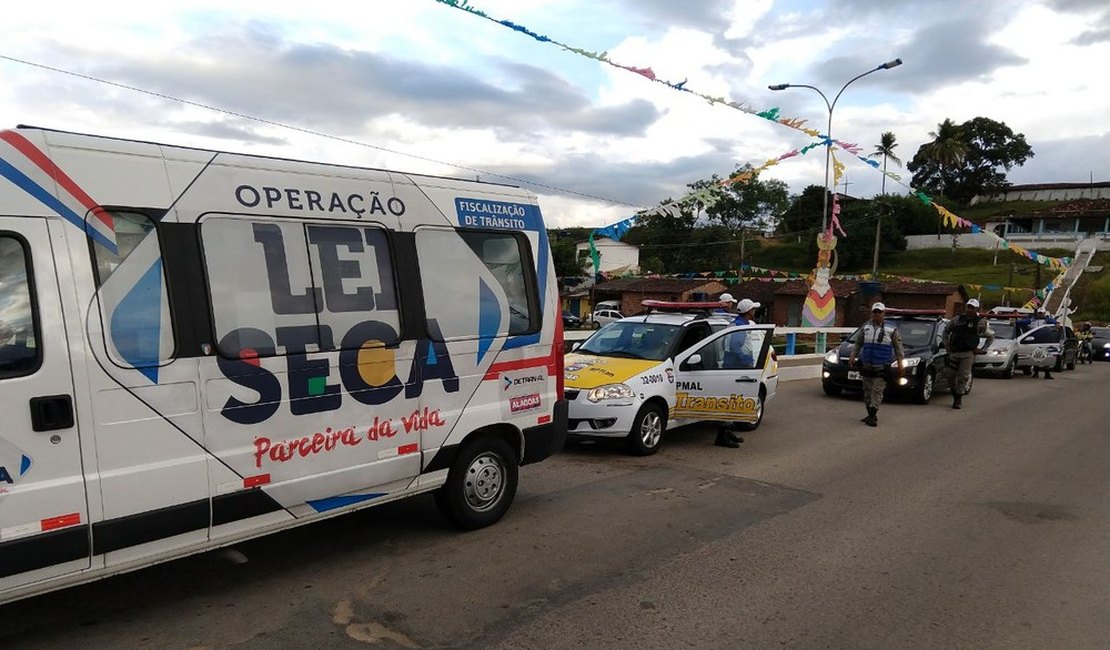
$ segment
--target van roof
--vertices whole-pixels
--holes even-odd
[[[168,143],[100,135],[22,124],[18,124],[15,128],[19,130],[35,130],[44,132],[122,142],[144,144],[178,149],[259,159],[308,164],[355,170],[385,172],[415,177],[463,182],[522,189],[520,185],[485,181],[475,179],[433,175],[385,168],[360,166],[277,156],[271,156],[216,149],[173,144]],[[313,133],[322,137],[347,143],[374,148],[373,146],[353,140],[319,133]]]

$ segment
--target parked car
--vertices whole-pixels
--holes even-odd
[[[679,310],[675,313],[654,313],[626,318],[603,327],[565,356],[565,395],[568,402],[568,430],[571,439],[592,438],[624,439],[632,453],[645,456],[656,452],[666,431],[699,421],[733,422],[742,430],[755,430],[763,420],[765,405],[775,397],[778,381],[778,363],[771,341],[774,325],[724,326],[705,310],[683,311],[680,303],[658,303]]]
[[[903,310],[898,313],[889,308],[885,322],[897,328],[903,340],[905,363],[905,375],[897,378],[896,362],[891,366],[892,373],[886,391],[887,396],[909,397],[919,404],[928,403],[935,391],[949,388],[943,364],[948,354],[941,344],[944,331],[949,322],[938,312]],[[862,382],[858,369],[850,368],[847,363],[851,355],[853,342],[859,333],[858,329],[836,348],[826,354],[822,364],[822,386],[825,393],[831,396],[840,395],[843,391],[862,392]],[[971,390],[973,383],[969,381],[965,394]]]
[[[566,310],[562,311],[562,319],[564,328],[579,328],[582,324],[582,319],[571,312]]]
[[[1017,365],[1026,375],[1031,374],[1034,368],[1047,369],[1054,371],[1075,370],[1078,352],[1078,340],[1072,328],[1056,324],[1048,324],[1033,328],[1019,335],[1017,339]]]
[[[620,312],[613,309],[598,309],[593,312],[589,318],[590,325],[593,329],[597,329],[603,326],[623,319],[624,317]]]
[[[995,335],[993,342],[985,354],[976,355],[973,369],[977,372],[987,373],[1009,379],[1014,376],[1017,365],[1017,342],[1018,328],[1015,320],[1011,318],[1001,319],[988,318],[988,323]],[[985,339],[980,339],[980,347],[985,343]]]
[[[1092,327],[1091,330],[1094,335],[1091,342],[1092,346],[1092,359],[1097,360],[1110,361],[1110,327]]]

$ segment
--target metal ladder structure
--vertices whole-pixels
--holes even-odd
[[[1065,272],[1060,282],[1048,293],[1043,304],[1046,312],[1052,315],[1059,321],[1065,323],[1069,323],[1070,292],[1073,287],[1090,263],[1098,249],[1098,240],[1089,238],[1079,242],[1072,263]]]

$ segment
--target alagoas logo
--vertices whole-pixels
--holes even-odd
[[[541,397],[538,393],[529,395],[514,397],[510,399],[510,412],[515,413],[536,409],[541,406]]]
[[[32,459],[17,448],[4,440],[0,440],[0,487],[17,483],[21,478],[27,474],[32,465]]]

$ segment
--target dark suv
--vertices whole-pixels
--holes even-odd
[[[889,310],[884,322],[897,328],[902,338],[905,358],[905,373],[903,378],[898,378],[896,367],[892,366],[886,392],[887,396],[911,397],[917,403],[926,404],[937,389],[949,389],[944,368],[946,353],[941,344],[944,331],[949,322],[941,313],[930,311],[917,312],[906,310],[899,313]],[[822,387],[826,394],[835,396],[844,391],[862,392],[862,384],[858,369],[848,367],[854,341],[860,330],[856,329],[848,339],[826,354],[822,364]],[[966,392],[970,392],[971,386],[970,380]]]

